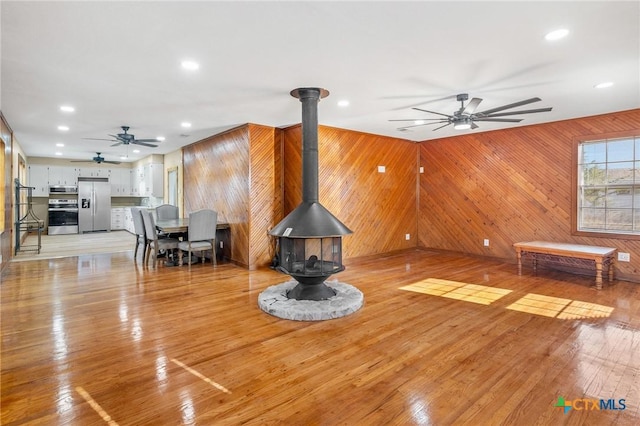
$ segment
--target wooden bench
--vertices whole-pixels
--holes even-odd
[[[596,287],[598,290],[602,289],[602,275],[603,267],[607,267],[609,282],[613,281],[613,274],[615,258],[617,248],[574,244],[549,242],[543,241],[532,241],[530,242],[520,242],[514,244],[518,265],[518,274],[521,275],[522,269],[522,255],[531,255],[533,262],[533,266],[534,272],[537,268],[537,261],[550,258],[559,259],[561,263],[571,266],[575,266],[581,261],[592,261],[595,263],[596,277]]]

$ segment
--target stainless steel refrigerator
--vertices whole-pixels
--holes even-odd
[[[99,231],[111,231],[111,193],[110,184],[107,178],[86,178],[78,177],[78,229],[79,233]]]

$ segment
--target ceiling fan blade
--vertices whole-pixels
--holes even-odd
[[[157,143],[162,142],[157,139],[134,139],[135,142],[153,143]]]
[[[120,141],[116,143],[111,145],[111,147],[113,147],[118,146],[124,144],[122,143],[124,142]]]
[[[398,128],[399,130],[402,129],[406,129],[410,128],[417,127],[434,124],[448,123],[448,120],[440,120],[436,122],[435,122],[419,124],[413,125],[405,126]]]
[[[117,161],[113,161],[103,160],[102,163],[115,164],[121,164],[121,162]]]
[[[416,110],[433,114],[444,116],[449,118],[453,116],[437,112],[426,110],[419,108],[415,107],[411,109],[413,109]]]
[[[480,126],[476,125],[472,120],[471,125],[471,129],[475,129],[479,127]]]
[[[520,119],[500,118],[493,118],[489,117],[487,118],[474,118],[473,122],[474,121],[478,121],[493,122],[520,122],[524,119]]]
[[[117,140],[113,139],[96,138],[81,138],[84,140],[93,140],[110,141],[114,142]]]
[[[476,109],[482,100],[481,98],[472,98],[462,112],[464,114],[472,114]]]
[[[432,130],[434,131],[438,130],[447,126],[451,124],[451,122],[447,122],[447,124],[445,124],[442,126],[438,127]]]
[[[527,110],[499,113],[497,114],[483,115],[483,117],[497,117],[513,115],[522,114],[536,113],[543,112],[548,112],[552,110],[552,107],[547,107],[549,108],[544,108]]]
[[[538,97],[534,97],[529,99],[510,104],[495,108],[476,113],[476,115],[480,115],[484,116],[508,109],[517,107],[540,101],[542,100]]]
[[[148,147],[157,148],[157,145],[150,144],[145,142],[141,142],[140,140],[135,140],[130,143],[135,144]]]
[[[441,121],[443,120],[440,118],[415,118],[411,119],[391,119],[387,121],[430,121],[434,120]]]

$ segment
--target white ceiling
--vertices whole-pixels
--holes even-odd
[[[460,134],[450,126],[434,132],[429,125],[401,133],[392,119],[428,117],[410,107],[419,107],[451,114],[460,107],[454,96],[460,92],[484,99],[478,111],[537,96],[543,100],[524,108],[554,107],[552,112],[518,116],[523,123],[481,123],[477,132],[640,108],[640,1],[567,2],[401,1],[376,2],[259,2],[112,1],[24,2],[1,1],[1,109],[27,156],[53,157],[58,149],[68,159],[90,159],[98,150],[109,161],[127,153],[127,147],[83,138],[107,138],[125,124],[137,138],[167,137],[156,149],[142,147],[139,154],[128,153],[130,162],[154,153],[164,154],[218,132],[249,122],[277,127],[300,123],[301,103],[288,94],[293,88],[309,86],[327,88],[331,93],[319,106],[319,124],[418,141]],[[569,36],[552,44],[544,39],[545,33],[561,27],[571,30]],[[200,62],[200,70],[186,73],[179,65],[184,58]],[[615,83],[610,89],[594,89],[593,85],[607,80]],[[58,111],[63,103],[75,106],[74,114]],[[345,109],[336,105],[344,98],[351,102]],[[191,121],[191,129],[181,129],[180,122]],[[56,129],[61,123],[71,128],[65,133]]]

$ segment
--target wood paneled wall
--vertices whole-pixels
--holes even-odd
[[[279,166],[281,159],[280,130],[269,127],[249,124],[250,144],[249,148],[250,160],[250,169],[249,190],[250,194],[249,263],[253,268],[270,264],[275,253],[275,239],[268,235],[268,231],[282,218],[282,192],[280,188],[280,182],[281,170]]]
[[[343,238],[343,258],[347,258],[387,252],[416,246],[417,229],[416,194],[418,145],[404,140],[328,127],[320,125],[318,134],[319,178],[319,202],[354,232]],[[283,163],[284,209],[286,215],[302,201],[301,175],[301,125],[283,129],[284,157]],[[378,166],[385,166],[385,173],[378,173]],[[410,234],[410,240],[406,240],[405,234]]]
[[[218,212],[220,222],[228,222],[231,227],[231,260],[250,269],[269,264],[273,255],[271,239],[267,234],[268,229],[277,219],[273,216],[281,210],[280,191],[276,190],[274,169],[276,152],[275,129],[268,127],[248,124],[214,136],[183,148],[184,162],[184,197],[185,213],[204,208],[211,208]]]
[[[618,277],[640,282],[640,240],[572,236],[571,229],[572,150],[574,137],[640,129],[640,109],[624,112],[488,132],[472,133],[415,144],[408,141],[319,125],[319,201],[355,233],[342,239],[345,259],[415,247],[431,248],[499,258],[515,261],[513,242],[538,239],[615,247],[631,254],[631,262],[617,264]],[[222,219],[232,224],[232,260],[252,268],[267,265],[273,256],[273,240],[266,232],[301,202],[301,126],[297,125],[282,130],[249,124],[185,148],[185,211],[210,206],[219,211]],[[490,240],[489,248],[482,245],[485,238]],[[378,166],[385,166],[385,173],[378,173]]]
[[[474,133],[420,143],[420,163],[426,170],[420,177],[419,196],[419,246],[516,260],[512,244],[519,241],[544,240],[615,247],[621,251],[631,253],[631,263],[617,263],[618,277],[640,281],[640,240],[573,236],[571,227],[572,154],[574,137],[640,129],[640,108],[631,111],[481,133]],[[490,239],[490,247],[483,247],[484,238]]]

